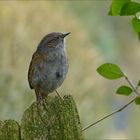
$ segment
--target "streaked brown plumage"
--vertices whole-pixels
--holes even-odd
[[[28,75],[28,79],[30,87],[30,88],[35,90],[37,101],[41,100],[50,93],[57,89],[63,82],[66,76],[68,69],[68,65],[67,58],[65,50],[64,41],[64,37],[68,35],[69,33],[64,34],[60,33],[50,33],[44,37],[38,46],[37,49],[33,55],[29,68]]]

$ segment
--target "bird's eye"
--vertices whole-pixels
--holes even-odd
[[[53,38],[53,40],[58,40],[59,38],[60,37],[57,37]]]

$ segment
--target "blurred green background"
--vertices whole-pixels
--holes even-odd
[[[106,0],[102,1],[95,0],[93,1],[26,1],[0,1],[0,120],[13,119],[20,121],[24,111],[35,99],[34,91],[30,90],[27,79],[27,73],[31,57],[42,37],[51,32],[57,31],[62,32],[71,32],[71,34],[66,41],[70,68],[66,79],[64,83],[58,91],[63,95],[66,94],[72,94],[76,102],[83,127],[93,122],[123,105],[129,101],[129,98],[115,95],[115,91],[117,88],[125,80],[109,81],[101,77],[96,71],[97,67],[106,62],[111,62],[120,65],[132,80],[137,81],[139,80],[139,69],[140,49],[138,40],[136,35],[133,31],[131,25],[131,21],[129,17],[111,17],[107,15],[108,13],[111,2]],[[132,105],[122,112],[104,121],[85,131],[84,133],[86,140],[99,139],[123,139],[125,138],[140,139],[140,121],[139,123],[140,110],[138,106]]]

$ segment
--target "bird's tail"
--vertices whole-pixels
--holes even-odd
[[[44,93],[37,89],[35,89],[35,91],[37,103],[36,106],[37,104],[38,115],[39,113],[40,118],[44,125],[45,123],[46,127],[47,125],[43,118],[42,113],[39,106],[43,106],[45,109],[46,104],[45,106],[43,99],[45,99]]]

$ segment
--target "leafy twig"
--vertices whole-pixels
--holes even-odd
[[[84,130],[81,131],[84,131],[89,128],[100,122],[109,117],[123,110],[129,105],[133,102],[135,101],[136,105],[140,105],[140,93],[138,91],[138,86],[140,86],[140,81],[137,85],[137,86],[134,85],[122,71],[119,66],[118,66],[115,64],[110,63],[106,63],[104,64],[103,64],[99,67],[97,68],[97,72],[104,77],[110,80],[113,80],[124,77],[126,81],[127,81],[130,86],[131,87],[125,86],[123,86],[119,87],[117,91],[116,92],[117,94],[126,95],[128,96],[129,95],[133,92],[132,91],[136,94],[136,97],[128,103],[119,109],[115,111],[110,114],[105,116],[97,121],[89,125],[82,129]]]
[[[135,94],[136,93],[137,96],[140,96],[139,92],[138,92],[136,87],[135,89],[135,87],[131,81],[130,81],[126,75],[124,75],[125,80],[126,80],[133,90]]]

